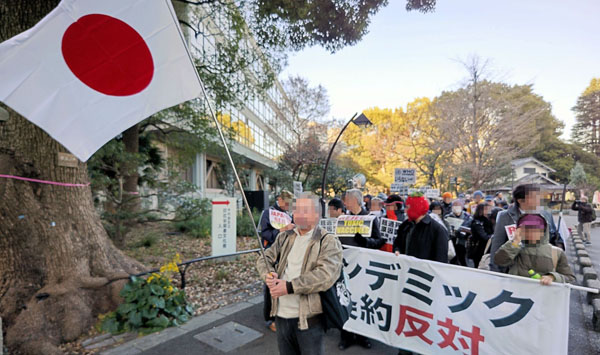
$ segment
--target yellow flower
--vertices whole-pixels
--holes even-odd
[[[169,292],[173,292],[173,286],[169,285],[168,290]]]

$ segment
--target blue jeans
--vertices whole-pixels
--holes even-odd
[[[298,318],[285,319],[285,318],[276,317],[277,339],[279,351],[280,355],[322,355],[324,352],[323,338],[324,330],[322,325],[319,321],[314,324],[310,324],[308,329],[302,331],[298,327]]]

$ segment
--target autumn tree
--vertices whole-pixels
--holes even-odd
[[[454,154],[453,162],[457,173],[472,189],[478,189],[487,184],[495,184],[500,176],[507,175],[510,171],[510,161],[524,153],[532,150],[540,140],[536,123],[539,116],[550,109],[546,107],[531,106],[528,97],[532,90],[530,85],[511,85],[489,81],[485,77],[486,62],[482,62],[479,58],[474,57],[464,64],[468,72],[467,83],[457,90],[444,92],[434,100],[434,113],[438,118],[438,128],[451,143]]]
[[[577,102],[573,110],[576,115],[576,122],[572,129],[572,138],[574,142],[580,145],[586,150],[600,157],[600,78],[593,78],[589,85],[577,100]]]

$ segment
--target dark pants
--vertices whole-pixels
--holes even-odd
[[[280,355],[322,355],[324,351],[323,339],[324,331],[323,327],[320,321],[309,324],[309,328],[301,331],[298,327],[298,318],[287,319],[276,317],[277,337],[278,347]]]
[[[466,255],[466,248],[464,245],[456,243],[455,245],[455,249],[456,255],[450,262],[452,264],[463,266],[467,266]]]
[[[263,315],[266,322],[269,322],[274,321],[274,317],[271,317],[270,314],[272,305],[272,301],[269,289],[267,285],[263,283],[263,293],[264,297],[263,310]]]

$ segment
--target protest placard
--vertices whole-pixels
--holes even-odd
[[[279,211],[273,208],[269,208],[269,223],[276,229],[281,229],[286,226],[292,222],[292,219],[287,213]]]
[[[414,169],[409,169],[395,168],[394,173],[394,181],[397,183],[401,183],[411,185],[416,183],[416,170]]]
[[[357,233],[359,233],[365,237],[370,237],[373,221],[376,217],[372,215],[343,215],[337,218],[336,235],[344,237],[353,236]]]

